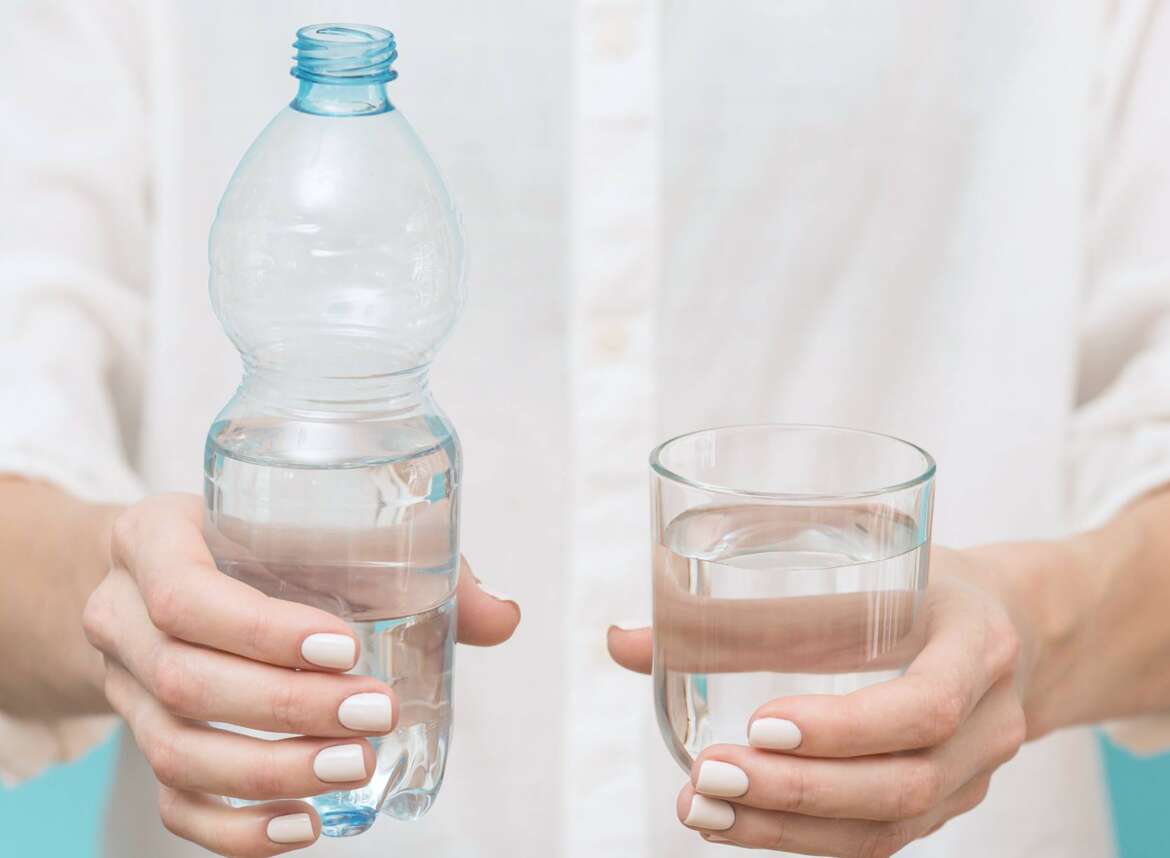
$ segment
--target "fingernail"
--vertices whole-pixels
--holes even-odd
[[[357,744],[328,747],[319,752],[314,759],[313,768],[315,774],[320,780],[328,782],[347,782],[364,780],[366,776],[365,760],[362,746]]]
[[[800,746],[802,739],[801,731],[796,724],[789,720],[776,718],[761,718],[753,722],[749,728],[749,744],[754,747],[773,750],[791,750]]]
[[[311,819],[308,813],[295,813],[272,818],[268,823],[266,829],[267,837],[273,842],[283,844],[311,841],[315,838]]]
[[[719,843],[731,843],[731,840],[720,836],[715,834],[705,834],[704,837],[708,842]]]
[[[356,659],[356,647],[354,639],[346,635],[323,633],[309,635],[302,644],[301,653],[306,661],[322,667],[348,670],[354,666]]]
[[[384,733],[391,730],[393,711],[391,698],[385,694],[372,692],[355,694],[343,700],[338,709],[338,718],[341,724],[351,730],[376,733]]]
[[[727,802],[697,794],[692,797],[690,809],[684,823],[689,827],[719,831],[728,829],[734,824],[735,816],[732,806]]]
[[[651,626],[651,622],[643,618],[632,620],[628,620],[612,623],[610,627],[617,628],[622,631],[633,631],[643,629]]]
[[[746,772],[732,764],[721,761],[711,760],[706,760],[700,766],[695,788],[700,792],[709,795],[727,797],[737,797],[742,796],[747,792],[749,785],[749,780]]]

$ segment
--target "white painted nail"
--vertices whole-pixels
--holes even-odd
[[[272,842],[283,844],[305,842],[315,839],[311,819],[308,813],[295,813],[272,818],[268,823],[266,831],[268,837]]]
[[[343,700],[339,707],[338,718],[341,724],[351,730],[375,733],[387,733],[391,728],[393,712],[391,698],[386,694],[372,692],[355,694]]]
[[[322,667],[348,670],[354,666],[356,659],[356,645],[354,639],[346,635],[323,633],[309,635],[302,644],[301,653],[306,661]]]
[[[327,747],[319,752],[314,759],[313,768],[315,774],[320,780],[328,782],[347,782],[364,780],[367,776],[362,745],[356,744]]]
[[[631,620],[624,620],[610,624],[622,631],[635,631],[651,627],[651,621],[642,618]]]
[[[697,794],[692,797],[691,805],[684,823],[688,827],[719,831],[729,829],[735,823],[735,815],[732,806],[727,802]]]
[[[734,765],[726,762],[714,760],[706,760],[700,766],[695,789],[706,795],[729,797],[737,797],[742,796],[747,792],[749,785],[749,780],[746,772]]]
[[[791,750],[800,746],[802,739],[801,731],[796,724],[789,720],[776,718],[763,718],[755,720],[750,726],[748,738],[750,746],[773,750]]]

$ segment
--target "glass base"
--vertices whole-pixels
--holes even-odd
[[[366,807],[351,807],[340,809],[332,809],[318,808],[321,821],[322,835],[330,837],[346,837],[359,834],[369,829],[373,824],[377,815],[375,809]]]

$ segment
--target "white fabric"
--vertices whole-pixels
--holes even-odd
[[[1166,22],[1153,3],[884,0],[863,4],[685,0],[201,3],[161,0],[140,6],[36,2],[5,27],[0,226],[0,467],[48,477],[88,497],[129,498],[140,490],[199,490],[203,432],[238,380],[239,364],[207,303],[205,241],[217,199],[246,146],[291,93],[287,48],[296,25],[327,19],[385,23],[398,33],[401,55],[391,97],[417,127],[462,203],[473,258],[469,310],[433,371],[433,388],[466,443],[464,548],[482,578],[522,601],[526,618],[514,641],[497,651],[459,650],[457,737],[441,799],[426,820],[315,847],[319,855],[544,856],[690,856],[715,852],[674,821],[674,793],[683,779],[655,734],[648,681],[613,668],[603,652],[604,621],[649,614],[645,452],[652,441],[698,426],[768,420],[849,424],[911,437],[940,461],[935,539],[950,544],[1057,535],[1107,514],[1170,476],[1170,233],[1165,160],[1170,102],[1157,93],[1170,61]],[[1102,858],[1113,851],[1094,747],[1088,731],[1070,731],[1032,745],[997,775],[986,804],[904,854],[934,858]],[[204,853],[165,834],[154,818],[152,781],[135,749],[125,746],[111,807],[108,854],[174,857]]]
[[[1163,715],[1152,715],[1111,722],[1104,725],[1105,733],[1112,742],[1139,756],[1150,755],[1163,752],[1170,746],[1170,718]]]
[[[47,763],[69,761],[77,758],[110,735],[117,722],[113,716],[103,715],[71,718],[55,723],[44,723],[15,718],[0,712],[0,784],[11,786],[40,772]]]

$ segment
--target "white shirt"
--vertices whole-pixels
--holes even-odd
[[[240,378],[239,360],[213,317],[207,295],[206,237],[218,197],[245,148],[294,91],[286,70],[295,27],[325,19],[389,25],[402,53],[390,97],[415,125],[462,205],[471,253],[470,306],[432,373],[432,389],[463,437],[465,452],[463,547],[481,578],[522,602],[525,622],[505,647],[457,653],[456,737],[441,798],[421,823],[382,821],[363,837],[316,845],[318,855],[541,856],[689,856],[714,852],[674,819],[674,794],[684,779],[655,733],[648,680],[612,666],[602,644],[608,622],[650,615],[645,455],[655,441],[694,427],[753,421],[825,422],[885,431],[922,443],[939,461],[935,541],[953,545],[1058,535],[1101,518],[1170,477],[1170,202],[1167,186],[1170,103],[1158,90],[1170,65],[1170,29],[1155,3],[929,2],[820,3],[749,0],[717,4],[678,0],[206,3],[30,3],[3,46],[0,235],[0,468],[51,479],[87,498],[132,501],[146,490],[200,491],[203,433]],[[986,803],[904,854],[934,858],[1102,858],[1113,851],[1092,736],[1074,729],[1029,746],[997,775]],[[204,853],[165,834],[155,819],[153,783],[137,751],[125,741],[110,811],[109,855],[177,857]],[[0,729],[0,768],[14,768],[15,746]]]

